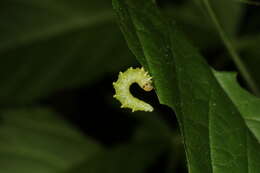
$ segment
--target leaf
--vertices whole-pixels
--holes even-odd
[[[67,0],[58,1],[46,0],[40,0],[36,1],[30,0],[2,0],[0,3],[0,18],[1,22],[0,31],[0,55],[1,59],[0,72],[0,81],[1,85],[0,92],[0,104],[27,103],[39,98],[46,97],[47,94],[51,93],[60,88],[74,87],[78,87],[83,84],[88,84],[102,77],[127,66],[135,62],[129,52],[115,23],[112,9],[111,2],[104,0],[87,0],[89,1],[77,0],[73,1]]]
[[[153,78],[157,94],[161,103],[169,106],[176,111],[182,133],[184,140],[189,173],[199,173],[203,172],[208,173],[228,173],[232,172],[241,173],[256,173],[260,168],[260,146],[255,137],[252,135],[238,109],[221,87],[212,72],[208,65],[193,46],[187,41],[181,32],[177,29],[175,24],[169,21],[163,17],[152,0],[114,0],[113,3],[119,19],[120,25],[130,48],[134,53],[141,64],[148,69]]]
[[[247,124],[250,129],[256,137],[259,143],[260,141],[260,115],[259,111],[260,105],[260,99],[254,96],[245,90],[241,88],[237,82],[235,73],[225,72],[227,73],[221,72],[219,72],[215,71],[215,75],[222,87],[231,99],[238,109],[243,117],[246,121]]]
[[[68,124],[57,114],[47,109],[41,108],[35,108],[31,109],[21,109],[5,111],[1,111],[0,139],[0,166],[1,172],[10,173],[23,173],[27,172],[50,173],[55,173],[64,171],[74,166],[84,160],[89,159],[98,152],[100,152],[102,148],[98,143],[91,139],[87,138]]]

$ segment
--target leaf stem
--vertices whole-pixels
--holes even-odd
[[[259,88],[258,88],[249,72],[243,62],[242,62],[240,57],[231,43],[220,24],[209,2],[209,0],[203,0],[205,6],[207,10],[210,17],[211,17],[214,24],[222,40],[230,54],[232,59],[240,72],[242,76],[245,80],[247,82],[248,86],[255,94],[259,96],[260,94]]]

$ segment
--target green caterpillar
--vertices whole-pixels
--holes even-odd
[[[130,92],[130,86],[134,83],[136,83],[142,88],[146,91],[150,91],[153,89],[152,82],[152,77],[143,69],[145,68],[138,68],[134,69],[131,67],[124,72],[120,72],[119,75],[117,82],[113,82],[113,85],[115,89],[115,93],[114,98],[115,98],[121,102],[121,108],[128,108],[132,109],[132,112],[137,111],[144,111],[151,112],[153,111],[153,107],[147,103],[134,97]]]

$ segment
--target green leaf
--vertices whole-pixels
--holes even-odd
[[[63,120],[57,113],[43,108],[36,108],[32,109],[22,109],[6,111],[1,111],[0,138],[0,166],[1,172],[10,173],[27,173],[31,172],[44,173],[55,173],[64,171],[76,165],[84,160],[89,159],[102,149],[98,143],[91,139],[87,138],[74,128]]]
[[[236,106],[245,120],[249,128],[253,133],[259,142],[260,142],[260,115],[259,111],[260,107],[260,100],[259,98],[254,96],[247,91],[241,88],[238,83],[236,79],[236,75],[235,73],[225,72],[227,73],[221,72],[216,72],[215,70],[215,75],[222,87],[231,99],[232,101]]]
[[[60,88],[77,87],[83,84],[89,84],[96,80],[121,69],[123,69],[135,62],[128,50],[117,26],[115,23],[112,9],[111,2],[104,0],[77,0],[73,1],[67,0],[58,1],[46,0],[40,0],[36,1],[30,0],[2,0],[0,3],[0,18],[1,22],[0,31],[0,55],[1,59],[0,72],[0,81],[1,85],[0,92],[0,103],[26,103],[38,98],[44,97],[48,94]]]
[[[193,46],[187,41],[181,32],[177,29],[175,24],[169,21],[163,17],[152,0],[113,0],[114,7],[117,13],[121,27],[130,48],[134,53],[141,64],[148,69],[153,78],[157,94],[161,103],[169,106],[176,112],[184,140],[189,173],[199,173],[203,172],[208,173],[228,173],[232,172],[241,173],[256,173],[260,168],[260,146],[255,137],[252,135],[238,109],[227,95],[219,84],[208,65]]]

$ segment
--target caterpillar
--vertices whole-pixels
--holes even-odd
[[[153,107],[149,104],[133,96],[130,92],[130,86],[134,83],[136,83],[142,88],[146,91],[150,91],[153,89],[152,82],[152,77],[145,71],[143,67],[141,68],[133,68],[131,67],[124,72],[120,72],[119,75],[118,79],[115,83],[114,81],[113,84],[115,90],[115,94],[113,97],[120,101],[122,105],[121,104],[121,108],[128,108],[132,109],[132,112],[137,111],[142,111],[151,112],[153,111]]]

